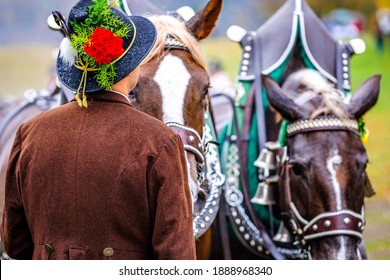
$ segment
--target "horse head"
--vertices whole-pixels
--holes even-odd
[[[148,17],[156,25],[158,36],[155,46],[143,63],[138,84],[130,94],[130,99],[133,106],[144,112],[161,120],[175,130],[181,137],[185,146],[188,166],[189,183],[193,199],[194,216],[204,208],[206,199],[207,187],[205,183],[204,167],[205,163],[203,138],[205,121],[204,114],[209,104],[208,90],[209,86],[209,78],[205,61],[200,48],[199,41],[207,37],[214,27],[220,13],[222,5],[222,0],[210,0],[206,6],[186,22],[172,15],[163,15]]]
[[[364,217],[364,196],[369,184],[368,178],[365,170],[368,158],[359,133],[358,120],[376,103],[379,93],[380,76],[373,76],[361,85],[351,98],[346,97],[316,71],[305,69],[292,74],[285,82],[281,89],[278,84],[268,77],[263,78],[270,104],[289,122],[287,129],[287,153],[282,167],[279,193],[283,219],[290,231],[303,247],[309,250],[313,259],[358,259],[359,255],[357,248],[361,240],[365,222]]]

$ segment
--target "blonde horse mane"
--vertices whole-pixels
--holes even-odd
[[[157,30],[157,37],[155,45],[143,62],[143,64],[150,62],[151,60],[161,58],[165,53],[165,45],[166,39],[168,35],[174,38],[184,44],[188,51],[192,56],[196,63],[198,63],[203,69],[207,70],[206,62],[203,55],[199,44],[197,40],[186,28],[185,23],[180,21],[172,16],[164,15],[154,16],[148,18],[154,23]]]
[[[315,98],[320,97],[321,103],[319,107],[311,113],[310,118],[311,120],[323,114],[326,115],[332,114],[337,117],[343,119],[348,117],[344,104],[345,102],[345,97],[343,92],[335,88],[334,84],[330,82],[317,71],[309,69],[304,69],[292,74],[288,79],[292,79],[290,83],[295,85],[294,90],[301,89],[300,92],[295,92],[294,101],[297,105],[302,105],[310,101]]]
[[[341,119],[345,119],[348,117],[347,113],[345,109],[342,105],[344,100],[342,96],[343,93],[339,92],[333,85],[328,86],[330,87],[325,87],[316,93],[321,97],[321,106],[311,114],[310,118],[313,119],[322,114],[329,115],[327,114],[332,114],[337,117]]]

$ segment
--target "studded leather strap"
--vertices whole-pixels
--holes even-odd
[[[347,210],[339,210],[341,211],[334,212],[324,213],[316,217],[308,224],[304,228],[305,235],[305,239],[308,240],[327,236],[338,235],[342,234],[355,236],[360,239],[362,238],[362,233],[364,228],[364,224],[363,217],[354,212]]]
[[[182,140],[184,147],[185,150],[194,154],[198,162],[202,163],[204,162],[204,158],[203,151],[204,150],[201,138],[199,134],[193,129],[184,125],[178,123],[172,122],[167,122],[166,125],[168,126],[179,135]]]
[[[341,119],[334,117],[320,117],[315,119],[309,120],[299,120],[295,122],[288,124],[287,129],[288,137],[291,137],[293,135],[304,132],[317,131],[340,130],[348,130],[353,132],[359,135],[358,124],[356,120],[352,119]]]

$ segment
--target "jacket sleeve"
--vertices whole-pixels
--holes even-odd
[[[187,167],[183,145],[181,140],[176,134],[171,139],[166,142],[162,150],[155,161],[152,169],[153,175],[149,176],[150,184],[155,185],[156,193],[156,205],[152,208],[156,209],[152,241],[153,248],[156,259],[195,259],[195,241],[193,233],[192,218],[192,201],[190,191],[188,184]]]
[[[16,259],[32,259],[34,245],[33,244],[32,238],[26,217],[22,200],[19,172],[19,159],[21,152],[21,126],[17,132],[9,158],[6,176],[5,193],[5,198],[2,223],[1,228],[1,235],[5,250],[10,257]]]

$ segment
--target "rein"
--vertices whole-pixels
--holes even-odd
[[[363,238],[362,234],[365,222],[364,215],[364,209],[361,214],[348,209],[321,213],[309,221],[302,217],[291,198],[290,171],[292,165],[288,162],[287,149],[285,149],[283,159],[281,163],[281,177],[285,180],[279,184],[280,203],[281,215],[285,224],[292,234],[295,239],[301,246],[306,246],[307,241],[329,236],[346,235],[354,236],[360,240]],[[359,135],[357,121],[350,119],[341,119],[333,117],[322,117],[312,120],[303,120],[291,123],[287,127],[288,137],[301,133],[312,132],[329,131],[342,130],[351,132]]]

